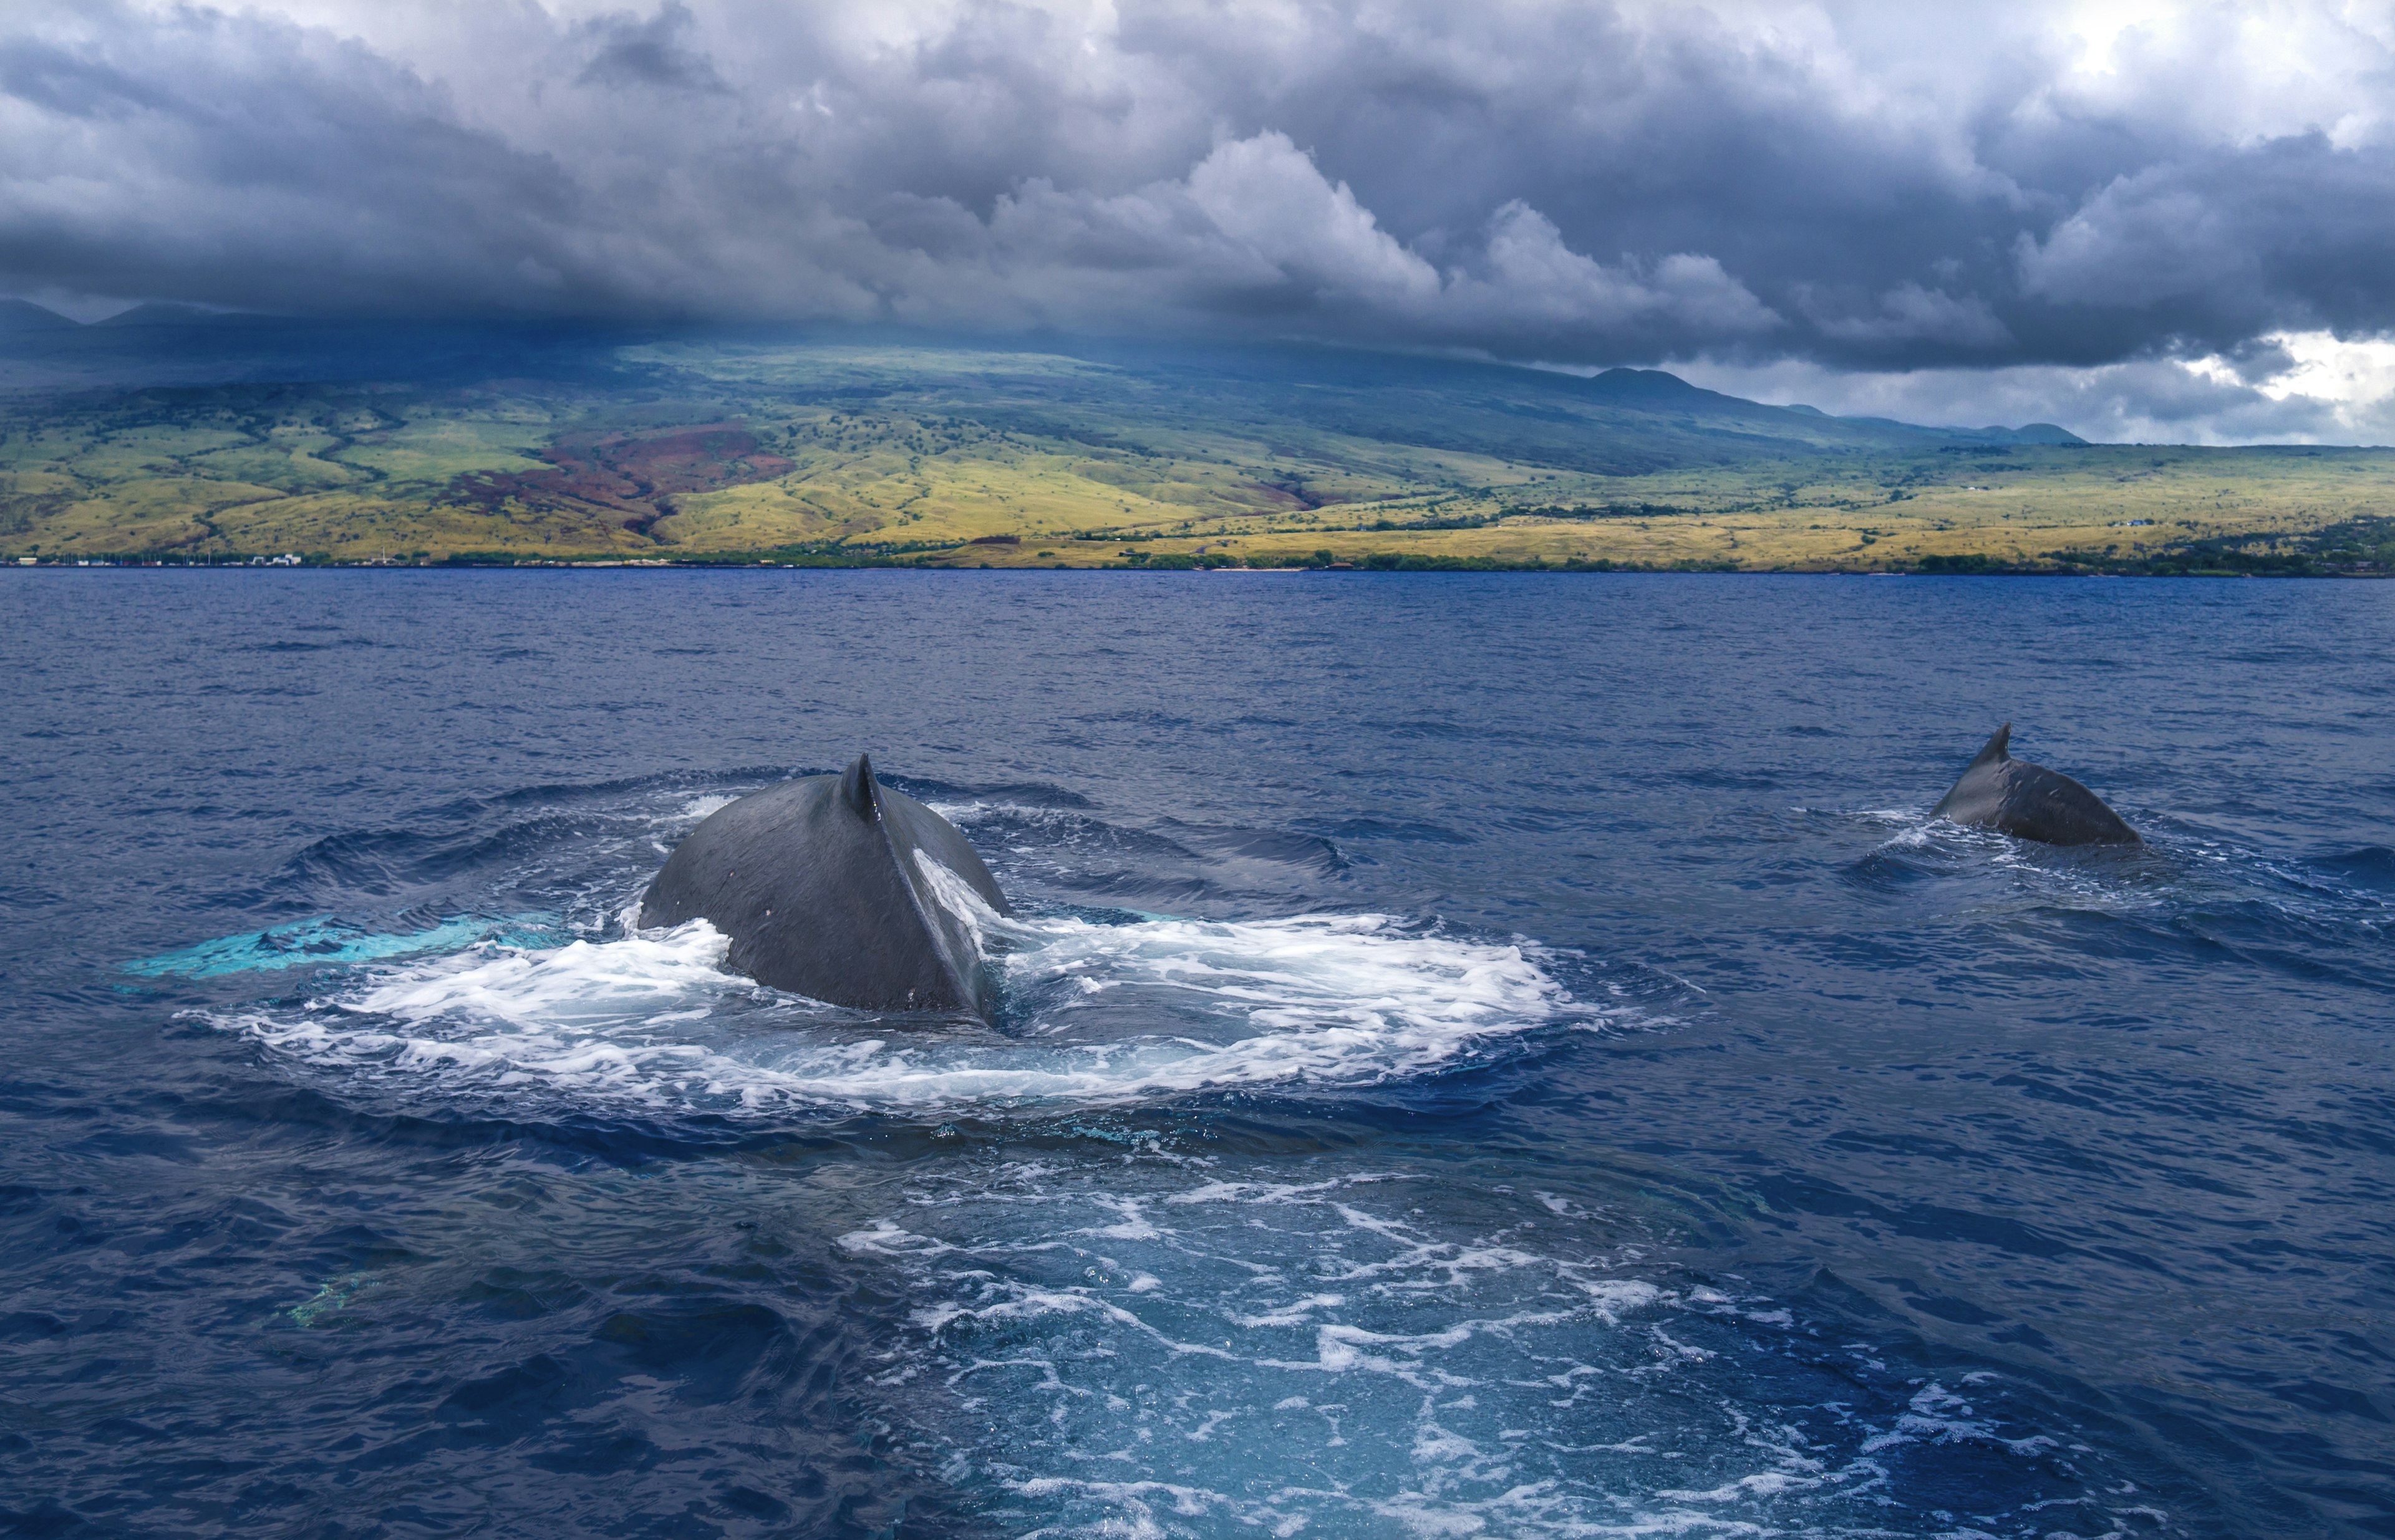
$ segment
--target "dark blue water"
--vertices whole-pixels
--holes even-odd
[[[2395,1533],[2395,1074],[2388,1066],[2395,908],[2395,585],[1727,578],[826,574],[35,573],[1,576],[0,1532],[60,1534],[2380,1534]],[[677,837],[722,799],[859,751],[971,834],[1025,914],[999,933],[1006,1007],[994,1028],[877,1020],[762,991],[719,972],[708,933],[632,934],[622,914]],[[2006,719],[2018,750],[2097,787],[2151,840],[2137,853],[2056,851],[1924,822],[1960,764]]]

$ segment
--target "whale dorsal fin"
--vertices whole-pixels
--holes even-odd
[[[1971,763],[1972,767],[2004,762],[2009,759],[2008,746],[2011,724],[2007,722],[1996,731]]]
[[[852,810],[869,823],[879,817],[879,789],[867,755],[860,754],[842,776],[840,790],[841,798]]]

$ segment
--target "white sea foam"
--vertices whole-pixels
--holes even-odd
[[[977,925],[997,952],[1012,1007],[1007,1034],[945,1022],[890,1023],[777,994],[721,970],[727,941],[705,923],[540,950],[489,942],[454,955],[360,970],[304,1007],[225,1013],[210,1018],[308,1063],[603,1098],[659,1109],[777,1112],[808,1106],[908,1109],[1120,1102],[1211,1088],[1362,1084],[1436,1072],[1529,1029],[1605,1019],[1571,999],[1525,947],[1439,936],[1379,915],[1314,916],[1237,923],[1159,919],[1112,926],[1069,918],[1011,922],[995,915],[953,874],[930,866],[941,900]]]
[[[437,963],[394,972],[377,980],[343,1007],[356,1014],[384,1014],[417,1023],[452,1016],[479,1017],[522,1027],[545,1027],[577,1023],[612,1024],[632,1016],[654,1020],[656,1007],[675,1008],[700,995],[722,991],[726,979],[720,966],[729,943],[702,920],[673,931],[638,935],[613,943],[578,940],[553,951],[501,949],[479,955],[464,968]]]
[[[838,1249],[905,1306],[873,1378],[928,1464],[1022,1534],[1227,1533],[1568,1535],[1875,1532],[1898,1461],[1956,1445],[2031,1463],[2049,1446],[2031,1429],[2006,1425],[1977,1390],[1914,1387],[1859,1410],[1852,1379],[1827,1375],[1814,1405],[1759,1406],[1750,1374],[1754,1335],[1801,1336],[1784,1307],[1643,1272],[1644,1232],[1622,1235],[1611,1203],[1420,1171],[1228,1163],[1137,1124],[1139,1100],[1207,1085],[1347,1085],[1440,1072],[1536,1029],[1594,1022],[1523,945],[1460,939],[1368,914],[1249,922],[1006,920],[946,893],[985,931],[1006,972],[1012,1035],[936,1022],[891,1023],[793,999],[721,971],[726,939],[705,923],[546,949],[488,939],[449,957],[377,961],[323,976],[323,998],[217,1017],[291,1061],[420,1102],[688,1112],[782,1115],[811,1107],[990,1111],[1012,1106],[1111,1108],[1087,1124],[1113,1133],[1099,1161],[1068,1152],[1036,1161],[927,1162],[907,1189],[866,1191]]]
[[[1341,1172],[1299,1181],[1165,1161],[1161,1152],[1100,1167],[1012,1162],[928,1177],[837,1242],[853,1263],[912,1303],[906,1332],[884,1347],[875,1381],[929,1463],[1025,1534],[1368,1533],[1523,1536],[1912,1533],[1882,1451],[1966,1442],[2019,1459],[2018,1502],[2077,1495],[2029,1473],[2049,1442],[1935,1385],[1874,1396],[1846,1372],[1796,1368],[1815,1349],[1783,1308],[1721,1290],[1641,1275],[1640,1246],[1525,1193],[1451,1173]],[[1772,1374],[1753,1373],[1778,1342],[1792,1355]]]

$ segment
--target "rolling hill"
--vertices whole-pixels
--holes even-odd
[[[2368,449],[2174,449],[2086,445],[2057,427],[1935,428],[1740,401],[1655,370],[1616,369],[1584,377],[1471,361],[1303,346],[1237,348],[1053,340],[1004,346],[884,335],[325,325],[151,307],[87,327],[22,306],[0,318],[0,555],[45,560],[223,561],[289,552],[322,561],[750,561],[994,565],[1551,565],[1837,570],[2380,570],[2395,505],[2395,455]]]

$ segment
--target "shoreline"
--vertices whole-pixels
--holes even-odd
[[[1664,566],[1606,562],[1408,564],[1389,565],[1271,566],[1182,564],[992,565],[881,561],[787,563],[725,560],[519,561],[457,559],[406,563],[236,558],[220,561],[171,561],[160,559],[33,560],[0,556],[0,572],[49,572],[80,570],[426,572],[454,571],[626,572],[631,571],[826,572],[878,571],[931,574],[1207,574],[1252,576],[1381,577],[1393,576],[1519,576],[1766,577],[1836,578],[1911,578],[2024,579],[2111,578],[2152,580],[2255,578],[2298,581],[2385,579],[2395,574],[2381,570],[2197,567],[2135,570],[2089,567],[2027,567],[1994,564],[1959,568],[1802,568],[1683,564]]]

